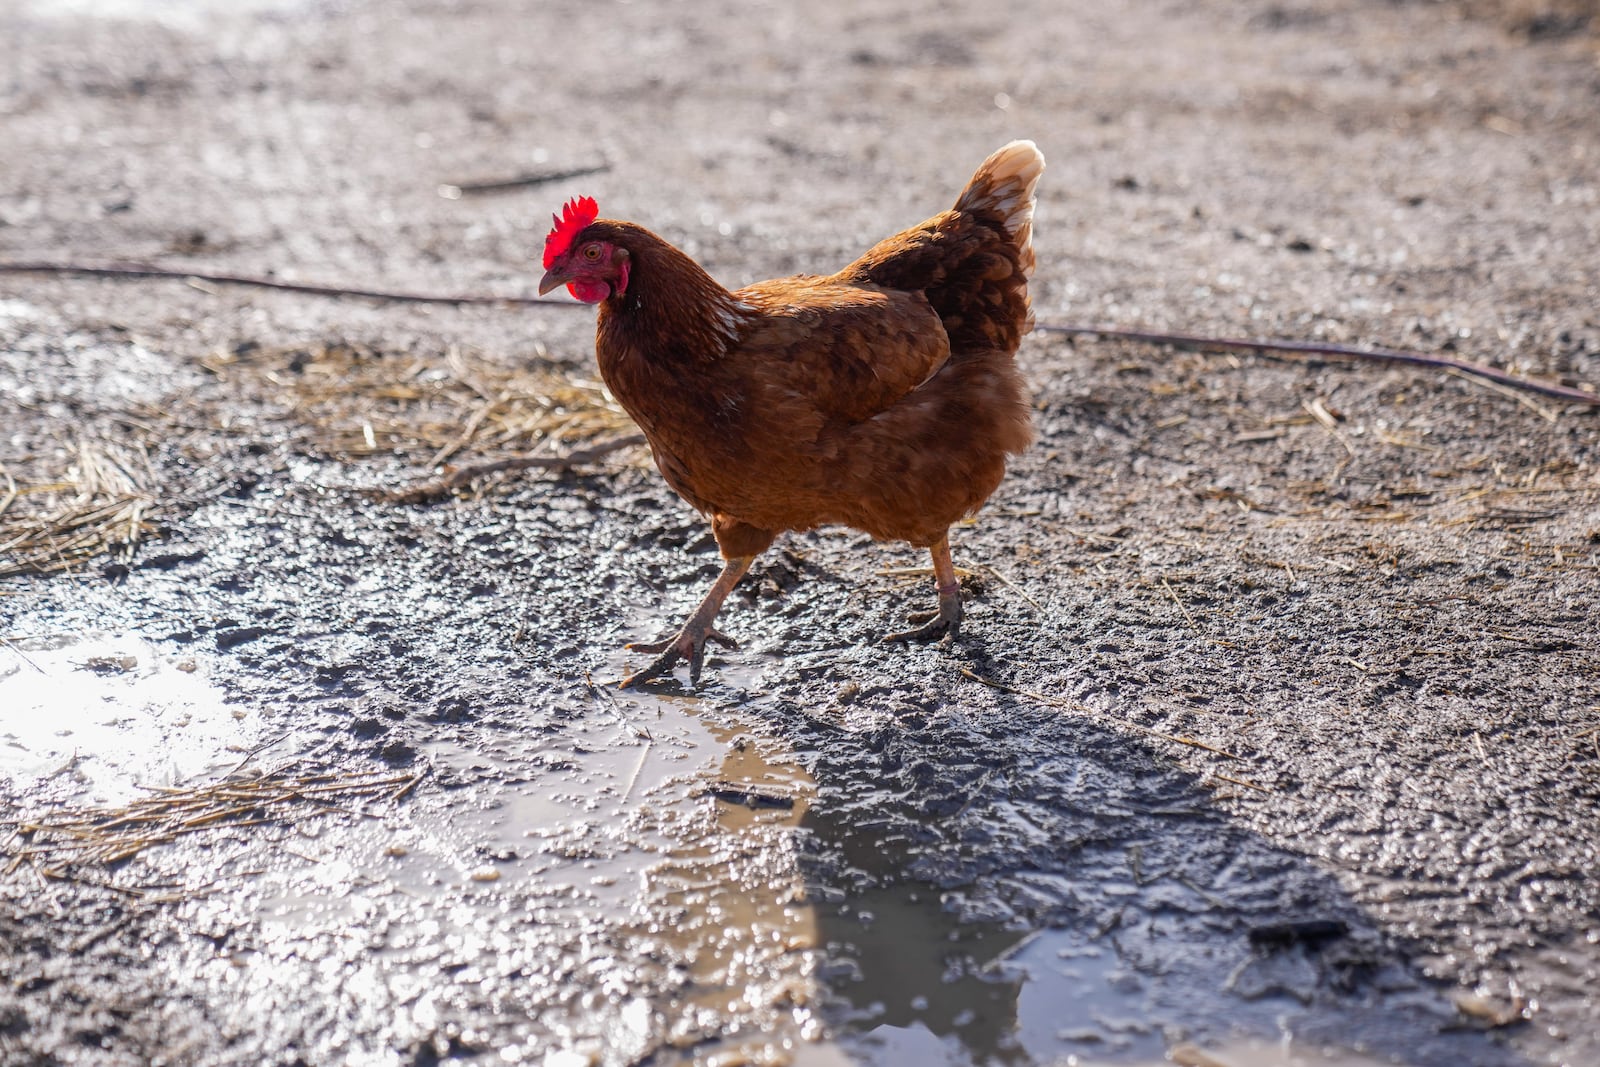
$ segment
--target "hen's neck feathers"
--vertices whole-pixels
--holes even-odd
[[[627,291],[602,301],[599,314],[599,332],[603,348],[607,340],[620,341],[647,360],[692,363],[718,359],[738,338],[750,308],[710,277],[693,259],[653,233],[631,223],[612,223],[615,243],[628,250],[631,259]]]

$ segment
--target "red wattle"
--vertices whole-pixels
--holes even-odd
[[[570,293],[577,299],[586,303],[598,303],[610,295],[610,287],[607,283],[599,281],[590,281],[576,280],[569,283],[567,287]]]

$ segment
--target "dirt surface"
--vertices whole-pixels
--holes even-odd
[[[49,520],[78,531],[27,555],[10,540],[0,580],[0,809],[10,829],[0,872],[0,1061],[9,1064],[987,1064],[1128,1063],[1514,1065],[1600,1063],[1600,423],[1594,410],[1414,368],[1218,355],[1036,335],[1022,349],[1041,435],[976,523],[954,532],[970,615],[959,648],[884,648],[875,639],[933,598],[918,554],[840,530],[788,537],[756,564],[721,620],[743,645],[712,660],[702,688],[620,694],[609,684],[643,662],[620,647],[676,623],[717,570],[706,528],[632,449],[575,470],[494,477],[431,504],[392,504],[364,490],[420,483],[438,466],[607,441],[628,427],[592,381],[591,312],[326,300],[229,286],[0,274],[0,451],[7,536]],[[41,0],[0,12],[0,258],[152,261],[187,269],[447,292],[528,295],[550,209],[579,192],[674,239],[729,284],[834,265],[949,203],[977,161],[1010,137],[1034,137],[1048,158],[1036,230],[1041,320],[1409,346],[1593,387],[1600,382],[1600,53],[1585,4],[1293,3],[746,4]],[[603,165],[584,178],[476,195],[471,182]]]

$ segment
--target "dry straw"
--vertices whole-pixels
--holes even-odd
[[[348,807],[349,803],[394,802],[409,796],[427,772],[399,775],[385,773],[301,774],[280,770],[258,776],[233,776],[199,787],[146,787],[152,793],[120,808],[78,808],[17,822],[0,855],[6,876],[28,867],[44,879],[101,884],[132,896],[148,896],[149,889],[99,881],[90,873],[93,868],[125,864],[152,847],[173,843],[184,836],[217,829],[289,824],[304,811],[372,816],[372,812]]]
[[[156,502],[151,487],[155,481],[144,449],[84,438],[77,441],[63,471],[55,477],[33,481],[0,466],[0,577],[51,573],[71,569],[97,555],[118,550],[127,551],[155,531]]]
[[[333,342],[302,348],[253,348],[211,357],[203,365],[223,379],[238,381],[250,398],[270,405],[291,428],[291,441],[301,450],[334,457],[398,456],[435,468],[465,454],[488,458],[546,452],[634,430],[632,422],[600,382],[548,365],[497,365],[450,348],[443,361],[381,350],[364,344]]]

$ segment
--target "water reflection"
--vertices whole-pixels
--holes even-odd
[[[259,733],[259,715],[226,704],[206,676],[203,662],[188,654],[174,654],[132,634],[72,633],[0,642],[0,773],[37,798],[119,805],[146,793],[138,786],[172,786],[237,764]]]
[[[646,874],[644,898],[653,914],[669,914],[670,923],[652,923],[645,932],[660,938],[685,960],[685,984],[673,1010],[680,1015],[679,1043],[686,1045],[711,1036],[729,1019],[752,1018],[766,1022],[759,1036],[716,1040],[723,1054],[753,1057],[787,1056],[803,1042],[821,1036],[821,1020],[812,1009],[817,997],[809,952],[817,945],[816,912],[806,901],[793,846],[795,834],[815,796],[815,784],[807,772],[772,742],[744,734],[737,719],[711,715],[702,720],[723,754],[696,789],[711,802],[712,832],[694,836]]]
[[[875,1058],[920,1055],[933,1039],[971,1050],[983,1050],[997,1063],[1027,1063],[1015,1038],[1024,977],[1003,964],[1028,937],[1026,932],[994,923],[963,923],[941,906],[939,893],[927,889],[895,886],[865,890],[842,904],[820,907],[827,943],[829,987],[846,1005],[841,1020],[845,1029],[868,1039]]]
[[[1232,1067],[1303,1064],[1318,1067],[1508,1065],[1524,1062],[1490,1035],[1464,1029],[1443,991],[1419,979],[1334,879],[1314,862],[1252,834],[1210,801],[1193,777],[1130,741],[1112,740],[1017,707],[1004,715],[949,713],[934,730],[870,719],[860,732],[823,726],[812,736],[820,791],[801,824],[807,835],[801,860],[816,914],[834,1060],[873,1067],[1186,1063]],[[1263,936],[1304,929],[1317,937]]]

